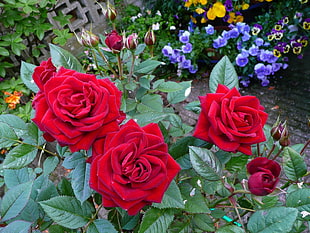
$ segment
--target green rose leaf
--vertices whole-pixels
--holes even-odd
[[[173,221],[174,217],[173,211],[170,209],[161,209],[151,208],[144,214],[138,233],[152,233],[167,232],[167,230],[171,222]]]
[[[162,112],[163,110],[163,102],[161,96],[156,94],[150,94],[143,96],[141,99],[141,103],[137,105],[137,109],[140,113],[151,112],[153,111],[158,112]]]
[[[237,73],[236,72],[234,67],[227,56],[224,56],[214,67],[210,75],[209,85],[211,93],[215,93],[217,88],[218,84],[222,84],[226,86],[231,89],[234,87],[238,88],[239,87],[238,82],[239,82]]]
[[[112,224],[108,220],[104,219],[98,219],[94,221],[88,226],[86,233],[117,233],[117,232]]]
[[[220,229],[216,230],[216,233],[245,233],[245,230],[244,232],[243,228],[233,225],[228,225],[230,226],[226,226],[219,228]]]
[[[209,213],[211,212],[205,200],[205,199],[199,191],[195,188],[194,187],[191,191],[191,195],[184,201],[185,203],[185,210],[190,213]]]
[[[170,113],[154,112],[154,111],[152,112],[147,112],[135,115],[134,115],[133,119],[135,119],[140,126],[144,126],[148,124],[154,122],[152,123],[157,123],[163,120],[172,114]]]
[[[304,221],[310,221],[310,189],[299,189],[299,190],[289,193],[287,197],[286,205],[289,207],[295,207],[299,212],[298,219]]]
[[[84,71],[82,66],[76,57],[74,57],[71,53],[66,50],[62,49],[62,48],[52,44],[49,44],[52,61],[54,65],[59,67],[62,66],[65,68],[77,71],[78,72],[83,73]]]
[[[25,122],[19,117],[15,115],[11,114],[3,114],[1,115],[0,116],[0,122],[3,122],[9,125],[14,130],[17,135],[17,136],[21,136],[24,132],[26,129],[27,131],[27,126]]]
[[[32,162],[35,158],[38,150],[37,148],[31,145],[25,144],[20,144],[9,151],[9,152],[4,160],[3,164],[3,168],[10,169],[19,169],[26,166]]]
[[[291,148],[290,147],[286,147],[284,150],[283,155],[283,167],[285,174],[287,177],[287,178],[291,180],[296,181],[304,175],[306,174],[307,170],[307,166],[305,162],[304,161],[303,157],[300,156],[300,154]]]
[[[3,227],[0,231],[2,233],[13,233],[11,232],[18,233],[28,233],[30,228],[32,224],[32,222],[29,222],[21,220],[17,220],[10,223],[4,228]]]
[[[182,88],[182,89],[172,92],[169,92],[167,96],[167,99],[170,104],[174,104],[179,103],[183,101],[188,97],[191,92],[191,81],[185,81],[187,82],[182,82],[178,84],[183,87]]]
[[[29,200],[32,187],[32,183],[31,181],[26,183],[20,184],[8,190],[5,194],[2,200],[0,210],[2,218],[1,219],[3,222],[9,220],[18,216],[27,204],[28,200]]]
[[[195,147],[190,145],[189,149],[190,159],[193,167],[197,173],[206,179],[209,180],[215,181],[220,179],[222,170],[222,166],[220,162],[216,156],[211,151],[204,148]]]
[[[0,148],[6,148],[11,147],[15,142],[16,144],[16,140],[18,140],[18,138],[13,129],[7,124],[3,122],[0,122]]]
[[[94,210],[92,206],[91,206],[89,202],[84,202],[81,206],[81,203],[76,198],[67,196],[57,196],[59,197],[54,197],[48,200],[39,202],[42,207],[48,216],[54,220],[58,224],[62,226],[66,227],[70,229],[76,229],[85,225],[91,219],[92,213]]]
[[[35,174],[33,172],[32,174],[32,169],[25,167],[24,168],[18,169],[4,169],[3,173],[4,177],[4,180],[7,187],[9,189],[13,188],[13,187],[23,183],[25,183],[35,178]]]
[[[263,210],[260,210],[254,213],[250,218],[248,222],[248,230],[253,233],[258,233],[256,232],[265,233],[271,233],[269,232],[277,233],[275,232],[283,233],[287,233],[291,232],[291,230],[296,219],[298,212],[298,210],[294,208],[282,207],[276,207],[272,208]]]
[[[195,226],[202,230],[206,232],[214,232],[214,223],[210,217],[209,215],[203,214],[196,214],[193,219],[193,224],[194,222]]]
[[[32,77],[32,75],[36,66],[32,64],[22,61],[20,72],[20,75],[23,82],[29,89],[36,93],[40,90],[39,89],[34,81]]]
[[[58,157],[54,156],[51,156],[46,158],[43,164],[43,173],[46,175],[48,175],[54,171],[57,166],[59,162],[59,161]]]
[[[71,176],[72,188],[77,199],[82,203],[86,201],[91,195],[92,194],[92,190],[89,186],[90,170],[90,164],[85,162],[85,160],[84,160],[77,165],[75,169],[71,172]]]
[[[162,65],[162,62],[155,60],[148,59],[148,60],[141,62],[139,65],[135,66],[134,71],[134,73],[143,74],[149,74],[157,68],[161,63]]]
[[[162,209],[167,208],[184,208],[183,199],[182,199],[180,191],[175,181],[173,180],[165,193],[161,203],[153,203],[153,205],[154,207]]]
[[[167,82],[160,83],[157,87],[156,89],[160,90],[158,91],[167,92],[175,92],[183,89],[183,86],[178,83],[170,81],[165,81]]]

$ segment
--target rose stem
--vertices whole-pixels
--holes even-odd
[[[133,73],[135,60],[136,57],[135,56],[134,51],[130,51],[132,52],[132,62],[129,75],[129,83],[131,79],[133,77]]]
[[[275,142],[274,142],[272,147],[267,156],[267,158],[268,160],[274,150],[276,145],[275,146]]]
[[[282,151],[283,151],[284,147],[281,147],[277,154],[275,156],[272,160],[274,160],[279,156]]]
[[[119,76],[120,80],[123,80],[123,72],[122,61],[119,53],[117,54],[116,54],[118,62]]]
[[[310,143],[310,138],[305,144],[300,153],[300,155],[302,155],[304,151]]]
[[[101,51],[99,47],[97,46],[96,48],[99,54],[103,59],[107,65],[109,69],[113,74],[115,77],[116,78],[118,77],[117,73],[115,71],[112,67],[109,62],[105,56]]]
[[[94,60],[97,68],[100,73],[101,76],[103,76],[103,74],[100,68],[99,67],[97,58],[96,51],[95,51],[92,49],[91,51],[93,55]]]

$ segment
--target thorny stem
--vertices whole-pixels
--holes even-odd
[[[101,51],[99,47],[97,46],[96,48],[99,54],[107,65],[109,69],[113,74],[115,77],[115,78],[118,77],[117,73],[115,71],[112,67],[109,62],[105,56]]]
[[[266,158],[269,159],[269,158],[274,150],[276,146],[276,144],[274,141],[273,145]]]
[[[133,76],[133,72],[134,68],[135,58],[136,58],[134,52],[132,52],[132,62],[129,75],[129,82]]]
[[[244,224],[239,213],[239,210],[238,210],[236,201],[234,197],[229,197],[229,200],[234,207],[235,210],[237,214],[239,220],[241,224],[243,229],[245,229]]]
[[[94,60],[98,71],[99,71],[101,76],[103,76],[103,74],[100,68],[99,67],[98,61],[97,58],[96,51],[91,50],[93,55]]]
[[[257,156],[260,157],[261,156],[260,153],[260,148],[259,143],[256,144],[257,148]]]
[[[119,76],[118,76],[120,80],[123,80],[123,69],[121,57],[119,53],[117,54],[116,54],[118,62],[118,68]]]
[[[7,138],[8,139],[14,141],[18,143],[32,146],[37,148],[38,149],[43,151],[51,155],[56,156],[59,160],[63,159],[56,153],[52,152],[48,150],[43,147],[27,143],[24,142],[20,140],[15,140]]]
[[[274,160],[280,155],[284,148],[285,147],[281,147],[277,154],[274,156],[273,160]]]
[[[255,212],[255,210],[242,207],[237,206],[223,205],[218,205],[215,207],[223,208],[221,207],[226,208],[236,208],[242,210],[253,212]]]
[[[103,205],[101,203],[96,209],[96,211],[94,215],[92,217],[88,222],[85,227],[84,226],[83,232],[87,232],[87,229],[91,223],[95,221],[98,214]]]
[[[301,156],[305,150],[310,143],[310,138],[305,144],[300,153]]]

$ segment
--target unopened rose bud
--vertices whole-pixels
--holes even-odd
[[[283,147],[285,147],[290,145],[289,133],[288,132],[287,125],[285,124],[284,128],[281,133],[281,136],[279,140],[279,144]]]
[[[280,138],[283,130],[286,123],[287,122],[282,123],[279,121],[279,117],[276,122],[273,126],[270,132],[271,134],[271,135],[275,141],[278,141]]]
[[[114,21],[116,19],[117,13],[117,12],[113,5],[111,5],[108,1],[107,6],[107,8],[105,16],[106,16],[106,18],[112,21]]]
[[[88,31],[83,28],[81,33],[80,36],[77,36],[77,39],[80,44],[86,47],[96,47],[99,43],[99,37],[92,33],[93,32]]]
[[[156,39],[154,31],[150,29],[145,35],[144,39],[144,43],[149,46],[154,45],[156,41]]]
[[[135,33],[134,33],[130,35],[126,38],[125,45],[126,48],[132,50],[136,49],[136,48],[138,45],[138,35]]]
[[[107,34],[107,36],[105,40],[105,42],[109,49],[111,49],[112,52],[116,54],[121,52],[120,51],[124,48],[123,36],[119,35],[116,30],[113,30],[111,33]]]

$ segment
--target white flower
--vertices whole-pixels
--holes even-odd
[[[160,25],[161,24],[157,23],[152,25],[152,30],[154,30],[152,31],[159,30]]]
[[[170,30],[176,30],[176,27],[174,26],[170,26]]]
[[[157,15],[161,16],[161,12],[158,10],[157,9],[156,15]]]

